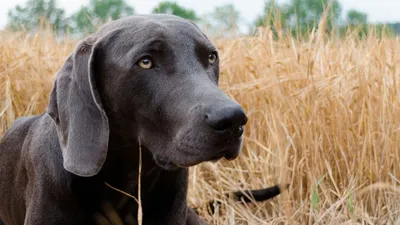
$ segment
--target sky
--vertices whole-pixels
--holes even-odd
[[[369,22],[395,22],[400,21],[400,0],[339,0],[345,12],[352,8],[367,13],[369,18]],[[254,21],[257,16],[261,13],[264,5],[264,0],[170,0],[176,2],[181,5],[188,8],[194,9],[200,16],[210,12],[217,6],[232,2],[239,11],[240,11],[242,23],[248,24]],[[134,6],[136,13],[143,14],[150,13],[154,6],[163,0],[126,0],[130,5]],[[18,4],[23,4],[27,0],[0,0],[0,29],[6,25],[7,21],[7,14],[8,10],[14,7]],[[90,0],[57,0],[58,6],[65,9],[67,16],[77,11],[81,7],[88,4]],[[284,2],[289,0],[276,0],[276,2]]]

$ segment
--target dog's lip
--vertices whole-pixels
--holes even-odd
[[[215,156],[208,160],[209,161],[216,162],[222,158],[226,156],[223,154],[219,154]]]
[[[168,168],[174,167],[175,168],[189,168],[197,165],[204,162],[216,162],[223,158],[224,158],[230,161],[235,159],[239,156],[240,150],[239,151],[233,150],[236,148],[230,148],[233,146],[223,146],[225,147],[217,148],[217,154],[216,154],[210,157],[202,157],[203,155],[195,153],[191,151],[184,151],[181,153],[188,154],[192,157],[198,158],[198,160],[189,160],[189,162],[183,163],[177,162],[173,159],[169,159],[169,157],[156,157],[157,165],[158,163],[161,167]]]
[[[174,162],[174,161],[164,157],[157,157],[156,161],[158,165],[159,165],[164,168],[174,168],[172,169],[181,168],[188,168],[196,165],[200,163],[196,163],[186,164],[186,165]]]
[[[229,161],[232,161],[236,159],[237,157],[238,159],[238,155],[234,155],[236,156],[224,156],[225,159]]]
[[[230,161],[235,160],[237,157],[238,159],[239,153],[241,151],[236,151],[234,152],[226,152],[228,153],[224,155],[224,158]]]
[[[172,164],[180,168],[189,168],[193,166],[200,164],[198,163],[194,163],[185,165],[181,164],[176,164],[178,163],[171,162]]]
[[[226,154],[222,154],[224,153],[226,152],[224,152],[222,153],[221,153],[212,157],[212,158],[206,160],[198,161],[200,162],[195,162],[187,164],[182,164],[176,163],[171,161],[170,163],[171,163],[178,167],[183,168],[187,168],[198,165],[199,164],[203,162],[208,162],[206,161],[212,162],[216,162],[221,159],[225,157]]]

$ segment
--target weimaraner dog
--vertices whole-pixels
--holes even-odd
[[[188,168],[206,161],[215,161],[222,158],[233,160],[238,156],[242,143],[243,128],[248,120],[241,106],[230,98],[218,87],[219,73],[219,59],[216,49],[202,32],[190,21],[171,15],[136,15],[111,22],[79,43],[57,74],[46,111],[41,115],[17,119],[1,140],[0,149],[0,217],[6,225],[69,225],[94,224],[93,217],[103,202],[109,202],[115,208],[125,224],[136,224],[138,205],[136,201],[106,186],[105,182],[128,193],[136,196],[138,191],[139,156],[141,151],[141,195],[144,225],[189,225],[206,224],[194,211],[187,206]],[[279,186],[248,192],[260,201],[280,194]],[[245,196],[237,192],[236,197]]]

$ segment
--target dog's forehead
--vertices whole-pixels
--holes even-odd
[[[173,15],[157,14],[152,14],[150,15],[137,15],[124,18],[113,22],[105,26],[100,32],[105,34],[107,30],[122,30],[123,35],[121,35],[125,42],[144,42],[150,39],[157,39],[164,40],[170,44],[177,43],[177,44],[192,43],[209,46],[213,46],[209,40],[193,22]]]

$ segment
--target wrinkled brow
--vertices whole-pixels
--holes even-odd
[[[158,39],[151,39],[147,40],[142,44],[142,48],[140,49],[144,50],[159,51],[164,51],[167,47],[168,46],[165,40],[157,38]]]

